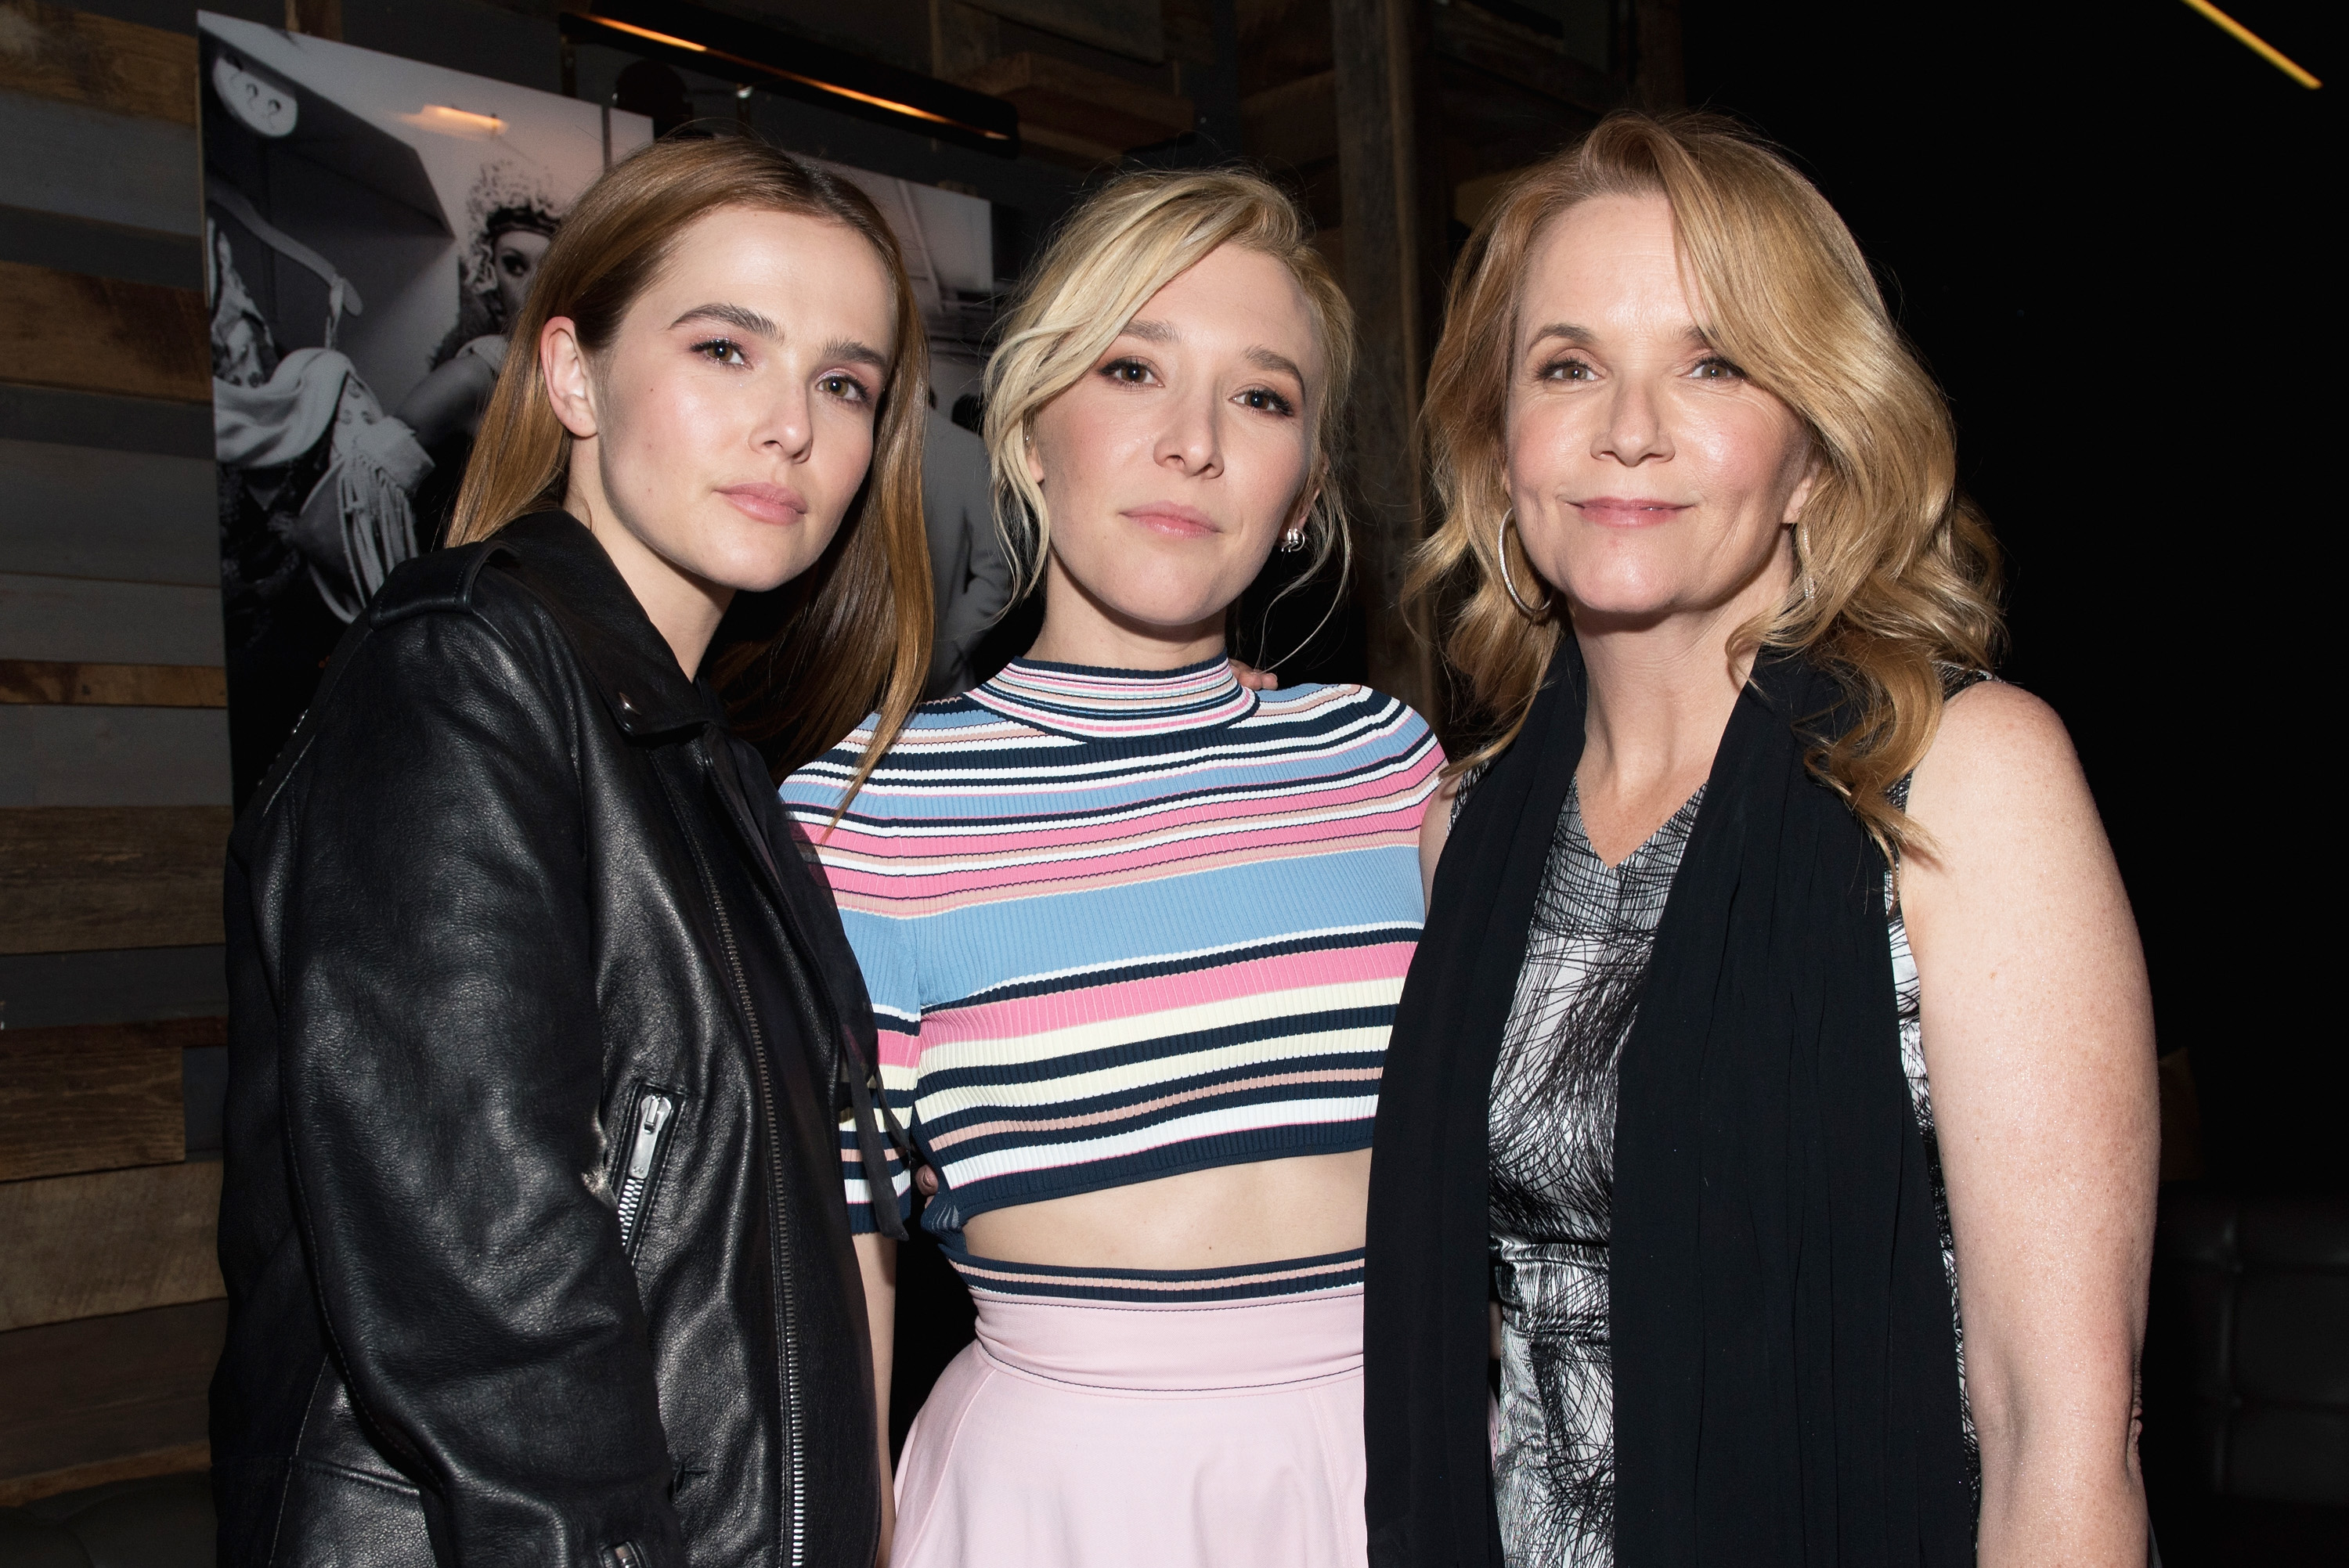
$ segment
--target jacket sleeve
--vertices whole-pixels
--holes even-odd
[[[440,1563],[597,1565],[633,1558],[645,1568],[685,1564],[643,1311],[607,1187],[601,1112],[603,1053],[589,928],[584,819],[566,705],[554,702],[511,643],[474,614],[432,613],[370,632],[325,698],[294,797],[275,806],[277,844],[254,892],[281,1009],[280,1064],[286,1150],[302,1233],[332,1344],[360,1416],[397,1463],[419,1483]]]

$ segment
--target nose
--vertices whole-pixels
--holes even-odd
[[[808,455],[812,444],[812,392],[802,378],[783,381],[763,410],[752,434],[752,444],[763,454],[779,456],[787,461],[800,461]]]
[[[1622,376],[1612,384],[1606,419],[1594,440],[1592,457],[1609,458],[1629,469],[1651,459],[1668,459],[1672,454],[1661,400],[1644,377]]]
[[[1157,462],[1195,479],[1220,473],[1223,403],[1210,386],[1179,392],[1165,399],[1166,423],[1159,437],[1154,456]]]

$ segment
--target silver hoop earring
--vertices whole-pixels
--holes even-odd
[[[1549,607],[1547,598],[1540,611],[1529,606],[1516,589],[1506,559],[1506,536],[1509,524],[1514,517],[1514,507],[1506,510],[1496,532],[1496,558],[1506,591],[1517,608],[1528,620],[1538,621],[1546,614]]]

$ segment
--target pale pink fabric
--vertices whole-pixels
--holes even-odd
[[[1361,1295],[1359,1286],[1294,1297],[1176,1305],[1053,1300],[977,1293],[978,1338],[943,1374],[910,1431],[897,1473],[898,1522],[891,1568],[1361,1568],[1366,1560],[1361,1420]]]

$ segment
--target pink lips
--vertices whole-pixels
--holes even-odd
[[[1634,527],[1652,525],[1671,521],[1688,509],[1685,503],[1672,503],[1651,499],[1613,497],[1592,498],[1570,503],[1588,520],[1606,526]]]
[[[1158,502],[1126,510],[1122,515],[1162,533],[1179,538],[1205,537],[1220,531],[1211,518],[1197,509],[1172,502]]]
[[[748,516],[761,522],[782,525],[797,522],[809,510],[807,501],[793,489],[766,483],[750,483],[721,488],[719,492]]]

